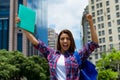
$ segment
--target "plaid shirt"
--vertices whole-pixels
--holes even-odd
[[[42,41],[39,41],[39,45],[34,47],[37,49],[42,53],[43,53],[44,57],[48,60],[50,69],[50,79],[53,80],[57,80],[56,73],[56,67],[57,61],[60,56],[61,52],[60,54],[60,51],[55,51],[57,50],[52,49],[44,44]],[[79,66],[77,62],[77,60],[75,60],[75,58],[73,54],[69,53],[69,51],[67,51],[64,53],[65,61],[66,75],[66,80],[79,80],[80,74],[79,76],[80,72],[80,71],[78,67]],[[93,42],[88,42],[83,48],[83,49],[78,52],[81,57],[80,59],[83,61],[87,59],[89,56],[94,50],[94,49],[98,48],[98,44],[97,44]]]

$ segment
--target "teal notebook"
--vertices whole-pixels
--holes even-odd
[[[20,22],[16,25],[19,27],[32,33],[34,33],[35,25],[35,19],[36,15],[35,11],[34,11],[31,9],[25,6],[20,4],[19,7],[19,11],[18,15],[20,19]]]

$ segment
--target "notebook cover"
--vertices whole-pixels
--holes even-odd
[[[19,11],[18,15],[20,19],[20,22],[17,24],[18,26],[19,27],[32,33],[34,33],[35,23],[35,19],[36,15],[35,11],[34,11],[31,9],[25,6],[20,4],[19,7]]]

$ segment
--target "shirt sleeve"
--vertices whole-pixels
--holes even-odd
[[[99,45],[97,43],[90,41],[92,42],[88,42],[83,48],[83,49],[78,52],[82,61],[86,60],[90,55],[96,48],[99,48]]]
[[[51,48],[48,46],[46,46],[46,44],[39,40],[39,44],[37,46],[33,46],[40,51],[44,56],[46,58],[47,60],[47,58],[50,54],[54,53],[55,50]]]

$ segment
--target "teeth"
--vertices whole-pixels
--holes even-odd
[[[64,45],[62,46],[67,47],[69,45]]]
[[[64,46],[67,46],[67,44],[64,44]]]

